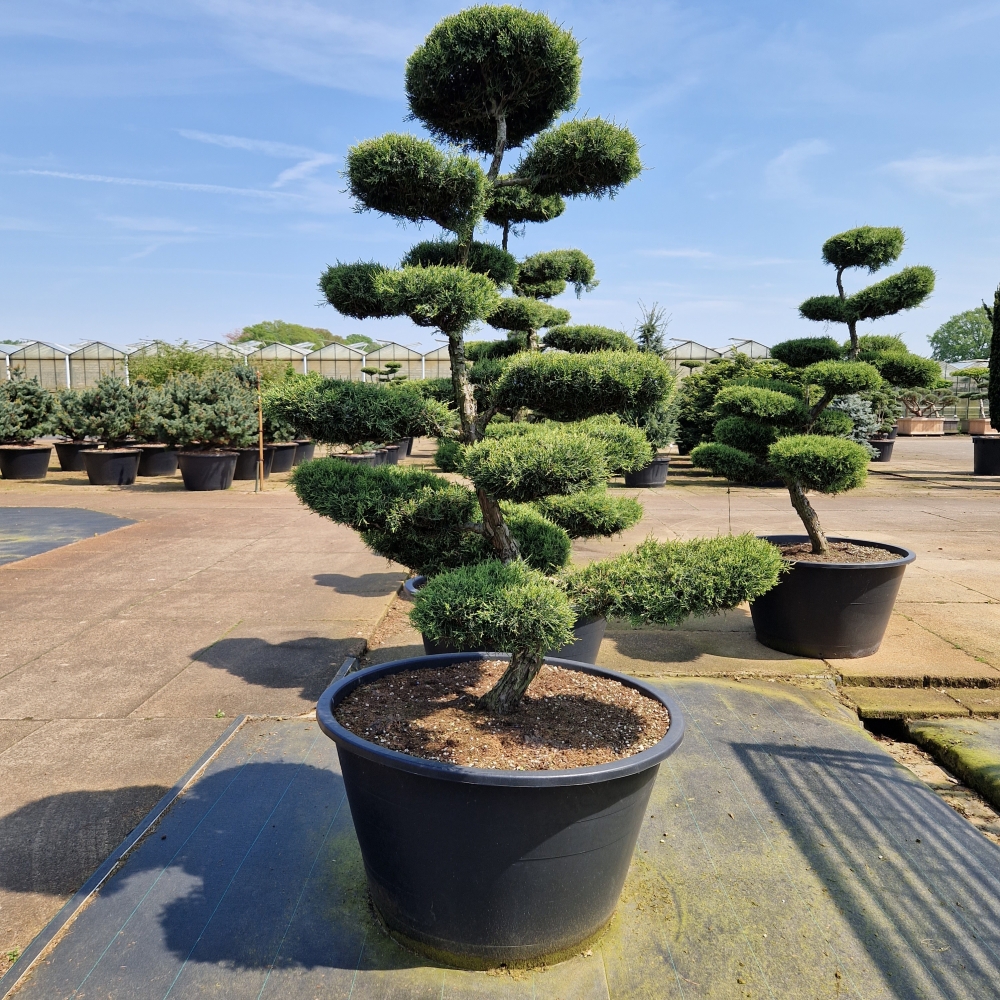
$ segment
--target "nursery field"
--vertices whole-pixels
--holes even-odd
[[[85,474],[52,472],[44,482],[0,482],[0,508],[77,509],[133,521],[0,567],[5,623],[0,675],[0,953],[22,949],[149,809],[240,714],[276,720],[306,718],[344,656],[365,654],[372,662],[408,654],[418,642],[396,592],[406,572],[369,553],[355,533],[311,513],[299,503],[281,475],[259,495],[248,482],[216,493],[187,493],[178,478],[120,489],[88,486]],[[832,662],[787,657],[756,644],[745,608],[713,619],[693,619],[677,630],[610,627],[598,660],[602,665],[665,681],[682,676],[744,678],[826,688],[829,700],[838,680],[840,700],[871,714],[893,712],[892,699],[903,699],[906,716],[995,714],[1000,683],[1000,545],[990,527],[1000,482],[971,476],[972,446],[969,438],[899,439],[891,465],[874,465],[864,489],[814,500],[830,533],[900,543],[917,550],[917,562],[908,568],[883,649],[865,660]],[[577,562],[603,555],[652,535],[663,540],[724,533],[797,531],[796,517],[783,490],[731,487],[675,457],[666,488],[641,491],[646,517],[625,536],[573,547]],[[415,445],[411,463],[431,465],[434,442],[424,438]]]

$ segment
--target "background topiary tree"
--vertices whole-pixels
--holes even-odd
[[[992,308],[983,303],[984,312],[991,324],[991,337],[989,355],[989,372],[993,375],[1000,371],[1000,286],[995,293]],[[989,395],[991,427],[1000,430],[1000,377],[991,377],[989,381]]]
[[[847,269],[864,268],[873,273],[897,260],[902,252],[905,240],[904,232],[896,227],[863,226],[831,237],[822,246],[822,259],[836,269],[837,296],[825,295],[812,297],[801,304],[800,313],[804,318],[816,321],[844,323],[850,334],[849,360],[857,360],[859,350],[857,326],[859,321],[879,319],[918,306],[932,293],[935,279],[933,270],[925,266],[911,266],[849,296],[845,292],[843,276]]]
[[[58,404],[56,395],[42,387],[36,376],[26,377],[21,369],[14,368],[10,379],[0,382],[0,442],[7,444],[30,444],[35,437],[50,434],[55,425]]]

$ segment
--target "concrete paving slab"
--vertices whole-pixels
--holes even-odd
[[[973,656],[925,628],[917,620],[923,609],[917,610],[914,605],[900,605],[891,617],[881,648],[872,656],[850,659],[828,659],[829,667],[843,678],[843,685],[881,687],[934,687],[949,686],[1000,687],[1000,670],[979,661]]]
[[[1000,809],[1000,722],[977,719],[956,721],[913,722],[906,726],[913,740],[949,770],[978,792],[996,808]]]
[[[796,657],[769,649],[756,641],[753,633],[742,629],[733,631],[654,628],[632,629],[625,623],[610,623],[598,659],[599,665],[638,676],[688,675],[693,676],[765,676],[776,677],[825,675],[830,672],[823,661]]]
[[[961,575],[956,579],[930,569],[924,560],[920,560],[924,565],[911,564],[907,569],[901,584],[897,602],[903,604],[917,604],[930,603],[935,604],[968,603],[977,604],[988,603],[995,599],[991,596],[969,586]]]
[[[1000,689],[947,688],[946,691],[948,695],[960,704],[969,709],[973,716],[989,717],[1000,716]]]
[[[936,717],[967,717],[970,711],[940,690],[925,688],[848,686],[840,689],[843,699],[855,708],[862,719],[920,719]]]
[[[0,952],[24,947],[176,780],[183,774],[228,724],[227,720],[208,719],[183,721],[63,720],[30,729],[0,756],[3,790],[0,800]]]
[[[962,649],[970,655],[1000,670],[1000,605],[984,605],[953,604],[949,605],[923,605],[913,618],[930,631]]]
[[[829,696],[799,693],[776,684],[677,680],[664,684],[684,709],[689,732],[678,752],[661,767],[622,900],[609,930],[588,952],[559,965],[509,976],[444,969],[404,950],[384,935],[368,907],[362,866],[333,746],[310,722],[249,723],[25,979],[18,995],[28,1000],[75,996],[192,997],[209,993],[238,998],[390,997],[519,1000],[530,998],[787,998],[978,998],[1000,977],[999,850],[875,744]]]
[[[0,719],[0,755],[31,733],[45,724],[45,720],[8,720]]]

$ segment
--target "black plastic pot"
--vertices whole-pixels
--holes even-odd
[[[54,447],[60,464],[61,471],[71,472],[80,472],[86,469],[83,457],[83,451],[97,448],[97,442],[67,441],[69,442],[56,442]]]
[[[898,435],[898,425],[893,425],[893,426],[888,436],[890,440],[896,440]]]
[[[546,653],[546,658],[560,658],[588,664],[595,664],[605,632],[607,623],[604,616],[579,620],[573,630],[576,639],[572,642]],[[447,643],[434,641],[422,636],[425,653],[429,655],[449,653],[464,652]],[[482,649],[476,649],[469,652],[482,652]]]
[[[902,547],[879,543],[878,547],[887,549],[899,557],[878,563],[837,563],[793,562],[791,571],[782,576],[776,587],[750,604],[757,640],[767,647],[795,655],[816,658],[858,658],[874,654],[881,644],[906,566],[915,559],[915,552]],[[787,545],[808,542],[806,535],[762,536],[775,545]],[[876,545],[871,541],[829,536],[830,542],[850,542],[860,545]]]
[[[270,471],[275,474],[289,472],[293,467],[296,453],[298,446],[296,442],[283,442],[273,444],[274,452]]]
[[[404,458],[410,455],[412,448],[413,440],[412,436],[408,437],[402,438],[395,442],[399,447],[399,458]]]
[[[1000,476],[1000,435],[973,436],[974,454],[974,467],[973,471],[975,475],[994,476]]]
[[[400,455],[400,448],[396,445],[387,445],[385,449],[387,453],[385,464],[390,464],[394,465],[398,464]]]
[[[46,477],[52,450],[52,445],[0,445],[0,476],[5,479],[41,479]]]
[[[382,465],[387,463],[388,457],[388,451],[384,448],[376,448],[374,453],[375,457],[374,465]]]
[[[185,488],[194,491],[216,491],[229,489],[232,484],[238,455],[236,451],[220,450],[221,451],[179,452],[179,464]]]
[[[356,464],[373,465],[379,464],[376,460],[376,452],[368,452],[370,453],[356,454],[352,453],[340,454],[335,457],[342,460]]]
[[[669,456],[664,455],[655,457],[649,465],[634,472],[628,472],[624,474],[625,486],[631,488],[639,488],[662,487],[665,483],[667,478],[669,462]]]
[[[83,453],[86,470],[91,485],[110,486],[122,486],[134,484],[137,475],[140,453],[138,448],[111,448],[102,450],[94,449],[87,450]]]
[[[868,439],[868,443],[878,452],[877,456],[871,459],[872,462],[890,462],[895,441],[887,438],[880,438],[878,439]]]
[[[315,451],[315,442],[308,439],[297,439],[296,444],[297,445],[293,461],[293,467],[305,462],[313,459]]]
[[[683,719],[677,706],[661,692],[639,680],[591,666],[555,659],[551,663],[618,680],[667,705],[672,725],[664,738],[645,752],[608,764],[567,770],[524,771],[465,768],[417,758],[372,744],[339,725],[332,711],[355,688],[377,678],[402,671],[442,666],[468,659],[506,658],[499,653],[463,653],[401,660],[375,666],[334,681],[319,699],[316,716],[322,730],[336,743],[351,814],[365,866],[371,900],[391,933],[408,946],[454,965],[478,968],[559,958],[601,930],[613,915],[629,866],[660,762],[675,750],[683,738]]]
[[[178,451],[164,444],[137,444],[140,453],[137,476],[142,477],[171,477],[176,474],[178,466]]]
[[[257,467],[260,452],[259,447],[236,449],[238,455],[233,480],[256,480],[257,474]],[[264,445],[264,479],[268,478],[274,457],[275,450],[273,445]]]

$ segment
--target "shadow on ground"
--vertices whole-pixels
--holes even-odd
[[[401,572],[371,573],[356,576],[350,576],[342,574],[316,574],[313,578],[317,585],[334,589],[338,593],[359,596],[386,596],[399,590]]]
[[[192,660],[225,670],[251,684],[279,689],[300,688],[301,698],[314,702],[328,685],[337,669],[346,657],[357,654],[359,639],[334,639],[313,636],[276,643],[255,637],[222,639],[192,654]]]
[[[37,893],[61,897],[73,894],[114,849],[135,827],[168,789],[159,785],[143,785],[96,791],[74,791],[44,797],[0,818],[0,889],[16,892]]]

